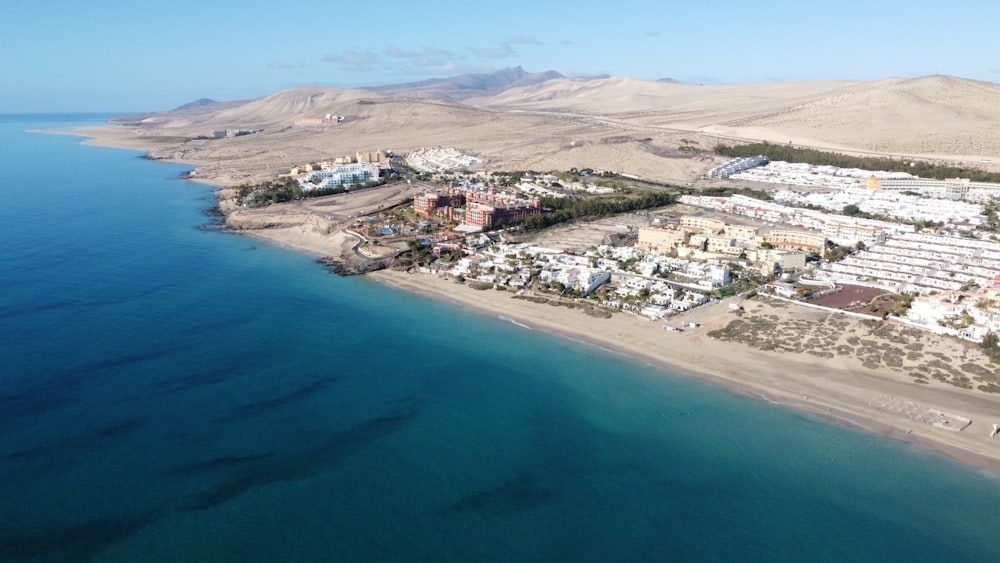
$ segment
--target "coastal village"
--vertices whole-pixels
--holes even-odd
[[[1000,360],[1000,230],[995,201],[1000,185],[967,178],[922,178],[910,172],[774,161],[765,155],[728,158],[685,185],[661,183],[626,171],[579,168],[564,170],[505,170],[468,150],[451,147],[424,147],[403,152],[363,149],[350,154],[295,166],[275,182],[243,187],[226,216],[227,225],[234,230],[265,229],[264,236],[306,249],[325,239],[322,262],[341,275],[386,270],[403,276],[376,277],[420,293],[427,290],[538,322],[556,331],[578,324],[572,331],[584,338],[603,323],[649,347],[695,346],[690,352],[673,352],[669,357],[695,370],[731,371],[697,352],[707,339],[783,356],[782,362],[808,372],[815,361],[828,366],[854,365],[923,388],[933,383],[990,395],[1000,392],[995,364]],[[915,392],[883,379],[850,390],[852,406],[895,419],[897,425],[919,423],[949,433],[1000,435],[1000,427],[981,413],[973,416],[964,403],[923,402],[900,398]],[[274,185],[290,191],[292,201],[272,212],[256,208],[274,201]],[[805,403],[816,389],[783,379],[785,399],[798,388]],[[702,149],[685,159],[719,162]]]
[[[782,485],[825,476],[798,494],[830,500],[837,513],[806,524],[824,538],[839,514],[883,546],[884,516],[869,526],[854,519],[856,497],[828,484],[844,476],[848,492],[870,485],[872,507],[896,503],[901,530],[939,530],[947,546],[964,546],[974,531],[993,554],[997,545],[975,523],[991,513],[986,491],[1000,468],[1000,164],[995,130],[981,125],[996,116],[1000,89],[935,77],[923,80],[732,89],[631,80],[565,80],[540,90],[522,85],[493,96],[449,87],[457,101],[421,97],[432,84],[399,93],[305,87],[237,105],[136,116],[94,131],[94,142],[145,150],[146,159],[184,162],[184,178],[213,186],[212,221],[194,216],[188,201],[206,196],[204,187],[178,182],[156,190],[186,189],[182,196],[143,193],[117,177],[116,187],[147,209],[152,194],[183,220],[181,236],[152,236],[170,269],[185,255],[206,258],[204,270],[178,269],[177,304],[198,305],[186,324],[171,314],[135,316],[136,326],[170,326],[168,356],[147,358],[135,346],[113,349],[130,373],[154,375],[148,397],[185,416],[190,410],[189,385],[205,386],[202,409],[226,428],[284,429],[316,442],[318,450],[292,439],[290,451],[215,439],[175,465],[220,474],[218,488],[194,478],[196,491],[168,504],[168,511],[223,490],[221,513],[285,490],[230,486],[299,465],[363,477],[383,465],[396,492],[412,489],[412,470],[399,471],[397,437],[416,439],[412,466],[445,476],[440,508],[412,502],[417,518],[437,515],[450,522],[469,517],[492,530],[492,521],[562,522],[561,502],[575,514],[597,474],[622,475],[622,486],[654,500],[671,496],[677,479],[644,479],[648,467],[668,469],[688,459],[680,487],[697,491],[723,484],[727,495],[746,505],[741,475],[774,478],[767,497],[784,504]],[[445,459],[495,450],[499,439],[505,456],[473,484],[467,463]],[[565,464],[539,458],[569,430],[582,429],[580,442],[554,450],[585,478],[566,481]],[[93,423],[94,437],[145,423],[114,409]],[[198,374],[172,369],[177,337],[180,357],[205,364]],[[128,314],[166,296],[157,291],[119,305]],[[433,442],[448,450],[428,466],[424,446]],[[979,506],[956,494],[948,507],[938,501],[964,486]],[[342,500],[344,478],[320,479]],[[162,456],[151,456],[150,472],[162,474]],[[953,110],[956,94],[978,102]],[[465,431],[481,421],[491,426],[488,434]],[[709,542],[720,518],[706,515]],[[22,450],[33,454],[35,436],[27,435]],[[371,499],[362,493],[344,506],[359,506]],[[925,473],[939,488],[924,493]],[[442,430],[465,436],[441,441]],[[308,495],[317,479],[301,479]],[[23,533],[34,544],[36,524]]]
[[[410,267],[425,274],[450,277],[470,285],[587,300],[607,311],[625,311],[653,321],[668,321],[665,330],[683,330],[669,318],[731,295],[764,294],[872,318],[886,318],[934,333],[980,343],[1000,330],[1000,243],[988,228],[990,217],[985,207],[1000,185],[958,179],[924,180],[905,174],[769,161],[766,157],[738,158],[707,172],[706,177],[755,186],[770,184],[769,199],[734,193],[727,195],[680,194],[672,206],[633,212],[627,224],[619,221],[585,248],[557,248],[534,242],[524,230],[524,220],[547,213],[542,200],[596,198],[627,194],[634,176],[597,170],[539,173],[488,173],[482,161],[453,147],[416,149],[402,158],[380,150],[294,167],[289,173],[306,193],[338,186],[358,188],[408,171],[431,182],[403,204],[358,216],[350,232],[361,238],[359,253],[374,259],[411,253],[420,257]],[[844,215],[853,207],[863,216]]]

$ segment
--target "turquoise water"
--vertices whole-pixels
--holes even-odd
[[[669,374],[612,355],[360,279],[332,277],[312,259],[213,229],[203,210],[213,205],[210,188],[177,179],[188,167],[145,160],[136,152],[82,146],[72,137],[26,134],[24,129],[94,122],[95,116],[0,116],[0,290],[0,561],[636,561],[640,560],[893,561],[997,561],[1000,549],[995,526],[1000,480],[931,454]]]

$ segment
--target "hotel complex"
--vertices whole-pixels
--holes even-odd
[[[874,190],[879,191],[913,192],[925,197],[954,200],[962,200],[982,202],[1000,194],[1000,184],[983,182],[973,182],[968,179],[952,178],[941,180],[922,178],[877,178],[873,176],[869,181],[869,187]]]
[[[485,228],[520,220],[541,213],[541,200],[537,198],[523,198],[511,193],[491,190],[479,190],[453,187],[435,192],[426,192],[415,195],[413,199],[413,207],[416,214],[428,217],[438,216],[446,219],[461,218],[463,224],[480,228]]]
[[[379,180],[379,169],[377,164],[369,162],[361,162],[324,169],[312,173],[303,180],[299,180],[304,190],[328,188],[338,186],[348,186],[362,184],[366,182]]]
[[[379,150],[370,152],[359,151],[352,155],[337,157],[333,160],[306,164],[294,167],[290,169],[289,175],[297,178],[299,184],[304,191],[310,191],[340,186],[348,187],[377,181],[381,175],[383,167],[388,165],[389,159],[385,152]]]

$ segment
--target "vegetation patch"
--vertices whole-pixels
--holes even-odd
[[[938,165],[927,162],[883,157],[862,157],[783,145],[770,144],[765,142],[734,146],[729,146],[722,144],[717,145],[714,150],[717,154],[730,157],[744,157],[766,155],[770,160],[835,166],[843,168],[857,168],[873,171],[906,172],[924,178],[944,179],[957,177],[966,178],[979,182],[1000,182],[1000,173],[966,167]]]
[[[520,224],[527,230],[541,230],[559,224],[581,219],[593,219],[670,205],[676,201],[676,195],[662,192],[646,191],[634,196],[618,196],[583,198],[541,198],[542,205],[548,212],[526,218]]]

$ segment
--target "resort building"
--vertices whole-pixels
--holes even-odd
[[[705,249],[708,253],[730,255],[737,256],[743,252],[742,248],[735,245],[735,239],[725,236],[716,236],[708,235],[705,240],[706,244]]]
[[[481,164],[480,159],[464,154],[455,148],[422,148],[406,155],[406,163],[419,171],[428,173],[445,172],[456,169],[463,169]]]
[[[801,251],[787,250],[771,248],[772,249],[755,249],[746,251],[747,259],[752,262],[757,270],[766,275],[772,275],[778,271],[785,272],[805,269],[807,254]]]
[[[872,177],[869,181],[869,188],[878,191],[900,191],[914,192],[926,197],[954,200],[986,201],[995,196],[1000,195],[1000,184],[983,182],[973,182],[968,179],[954,178],[942,180],[922,178],[878,178]]]
[[[947,237],[923,234],[907,234],[889,239],[884,243],[854,254],[837,263],[823,264],[817,275],[832,281],[882,287],[892,291],[925,295],[938,292],[962,290],[991,291],[1000,277],[1000,243],[957,237]]]
[[[380,150],[376,151],[368,152],[357,151],[354,158],[355,162],[364,163],[380,163],[385,162],[389,159],[384,152]]]
[[[691,228],[709,234],[713,234],[722,233],[726,226],[725,221],[713,218],[701,216],[685,216],[680,219],[680,227]]]
[[[379,177],[379,168],[377,164],[371,163],[355,163],[348,165],[322,169],[311,173],[303,182],[300,178],[299,182],[304,190],[320,189],[338,186],[347,186],[363,184],[370,181],[376,181]]]
[[[427,192],[416,194],[413,199],[413,207],[416,214],[423,216],[430,217],[436,214],[437,210],[441,209],[459,207],[465,205],[466,201],[466,195],[463,190],[447,189],[434,192]]]
[[[794,231],[787,229],[785,234],[779,236],[777,241],[769,240],[767,234],[757,236],[754,240],[770,242],[777,245],[808,250],[819,250],[824,247],[816,240],[807,239],[810,234],[827,238],[840,245],[853,246],[859,242],[874,244],[888,237],[916,231],[913,225],[825,213],[815,210],[792,207],[739,195],[724,197],[685,195],[679,198],[682,203],[747,217],[765,223],[778,223],[810,230],[806,231]]]
[[[768,163],[768,158],[760,154],[760,156],[735,158],[727,163],[711,169],[707,175],[710,177],[725,179],[733,175]]]
[[[751,226],[726,223],[723,230],[724,234],[729,237],[736,239],[754,240],[758,235],[758,228]]]
[[[667,253],[672,251],[684,243],[688,233],[686,231],[674,228],[650,227],[640,227],[638,230],[638,236],[637,243],[640,247],[662,253]]]
[[[413,199],[413,207],[416,214],[429,217],[440,214],[446,217],[461,216],[465,225],[480,228],[485,228],[521,220],[541,213],[541,200],[537,198],[522,198],[514,194],[489,190],[477,190],[469,188],[454,187],[439,191],[416,194]],[[464,213],[456,213],[454,208],[465,206]]]
[[[884,243],[887,237],[887,231],[879,226],[864,225],[855,223],[830,221],[823,225],[822,230],[825,237],[837,245],[852,246],[860,242],[867,246]]]
[[[775,247],[803,250],[809,252],[817,252],[821,255],[825,254],[826,242],[826,237],[822,234],[818,234],[802,230],[778,229],[773,229],[764,233],[762,237],[763,241]]]
[[[478,201],[472,201],[468,204],[464,222],[468,225],[485,228],[521,220],[541,213],[541,201],[536,199],[531,201],[523,200],[507,203],[485,203]]]

